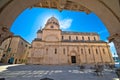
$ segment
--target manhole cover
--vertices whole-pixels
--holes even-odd
[[[39,80],[53,80],[55,79],[47,78],[44,78],[42,79]]]

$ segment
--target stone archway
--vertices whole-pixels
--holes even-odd
[[[114,42],[117,49],[118,54],[120,54],[119,48],[120,46],[120,13],[120,1],[118,0],[56,0],[58,1],[54,0],[1,0],[0,3],[0,42],[1,42],[6,38],[12,35],[9,30],[12,24],[17,17],[21,12],[27,8],[36,7],[40,7],[55,8],[61,11],[64,9],[72,10],[77,11],[85,11],[86,13],[93,12],[103,21],[107,28],[110,33],[111,36],[110,36],[109,40]]]

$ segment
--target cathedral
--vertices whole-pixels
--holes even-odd
[[[29,56],[28,54],[28,59],[27,63],[30,64],[37,64],[48,65],[52,65],[73,64],[98,64],[96,63],[110,64],[114,62],[111,54],[109,46],[107,42],[101,41],[99,35],[96,33],[87,33],[64,31],[61,30],[60,27],[59,21],[54,17],[50,17],[52,18],[49,18],[45,25],[46,26],[42,29],[38,30],[37,34],[37,38],[35,38],[32,42],[32,46],[30,49]]]

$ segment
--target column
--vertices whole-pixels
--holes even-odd
[[[119,59],[120,59],[120,32],[119,34],[117,33],[112,35],[109,37],[109,42],[113,42],[115,46]]]

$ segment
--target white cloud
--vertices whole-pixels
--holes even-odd
[[[108,31],[105,29],[100,31],[99,30],[98,34],[102,34]]]
[[[70,27],[72,23],[72,19],[63,19],[65,20],[61,20],[60,23],[60,28],[62,29],[66,29],[70,28]]]

